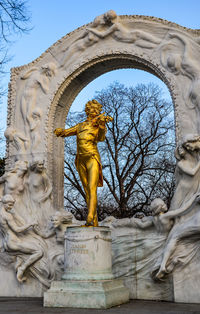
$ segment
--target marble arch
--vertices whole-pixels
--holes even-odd
[[[135,225],[122,219],[117,221],[114,228],[113,245],[114,271],[117,278],[124,275],[131,292],[131,298],[138,299],[173,300],[177,302],[189,302],[200,303],[199,284],[196,278],[200,276],[199,265],[199,230],[200,218],[199,214],[200,168],[200,93],[200,30],[192,30],[158,18],[142,16],[119,16],[112,9],[94,19],[90,24],[85,25],[66,35],[45,51],[39,58],[28,64],[11,70],[11,80],[9,86],[7,127],[5,134],[7,141],[7,171],[0,179],[0,276],[5,284],[0,291],[0,296],[42,296],[43,290],[47,288],[52,280],[61,278],[64,251],[63,244],[66,225],[81,224],[73,219],[72,214],[63,210],[63,175],[64,153],[63,140],[54,136],[53,131],[56,127],[64,127],[67,113],[74,99],[84,86],[100,75],[114,69],[135,68],[147,71],[159,77],[168,86],[173,100],[176,124],[177,158],[177,185],[169,212],[158,219],[169,228],[161,234],[153,226],[147,230],[137,229]],[[166,273],[173,272],[173,285],[171,280],[161,283],[152,279],[152,274],[156,271],[157,280],[164,278]],[[135,268],[135,257],[137,253],[142,266],[140,271]],[[185,266],[184,271],[179,271],[175,266],[182,261]],[[125,254],[124,246],[130,246],[131,242],[130,255]],[[9,201],[15,209],[7,213]],[[121,241],[121,232],[126,232],[123,243]],[[173,227],[168,221],[173,217]],[[16,235],[13,239],[13,229]],[[126,261],[122,266],[121,260]],[[47,225],[51,221],[53,226]],[[138,239],[142,240],[138,246]],[[168,217],[167,223],[163,220]]]
[[[175,112],[177,142],[181,141],[185,134],[198,134],[200,128],[197,117],[200,109],[200,101],[197,91],[200,81],[200,69],[199,58],[200,54],[199,31],[185,28],[173,23],[153,17],[135,16],[111,16],[109,21],[108,12],[99,16],[91,23],[83,26],[68,34],[59,40],[34,61],[26,65],[12,69],[8,106],[8,125],[18,138],[18,145],[8,140],[7,152],[8,158],[8,164],[12,164],[16,159],[30,160],[42,157],[46,161],[47,169],[53,183],[55,206],[61,206],[63,197],[63,183],[62,179],[63,163],[63,147],[62,140],[55,139],[52,132],[55,127],[64,126],[67,113],[74,99],[83,87],[100,75],[111,70],[123,68],[136,68],[151,72],[165,82],[169,89],[173,100]],[[23,140],[22,132],[27,141]]]

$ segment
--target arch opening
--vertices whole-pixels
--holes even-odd
[[[55,111],[54,118],[53,122],[51,120],[52,125],[51,129],[53,130],[57,127],[64,127],[66,118],[70,108],[74,100],[84,87],[88,85],[92,81],[103,74],[114,70],[121,69],[129,68],[141,70],[148,72],[154,75],[163,81],[167,85],[173,100],[172,90],[170,90],[170,85],[167,79],[163,73],[162,73],[152,64],[143,59],[135,58],[130,55],[120,55],[118,56],[107,56],[103,58],[95,60],[92,65],[88,64],[85,65],[84,68],[80,68],[79,73],[75,73],[63,83],[54,99],[55,104],[53,107]],[[52,140],[52,143],[49,143],[49,147],[53,147],[54,157],[51,164],[53,166],[49,169],[53,180],[53,184],[56,188],[55,187],[54,205],[57,207],[63,207],[64,183],[63,177],[64,167],[64,143],[59,138],[59,140],[53,137],[48,140]],[[58,183],[58,177],[63,179],[61,183],[61,179]],[[52,159],[51,154],[49,154],[49,158]],[[60,92],[62,89],[62,94]]]

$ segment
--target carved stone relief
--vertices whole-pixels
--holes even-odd
[[[151,17],[137,16],[119,16],[111,10],[95,18],[93,22],[78,29],[59,40],[38,58],[31,63],[18,68],[12,69],[8,100],[8,125],[5,134],[7,141],[7,171],[0,179],[0,192],[2,199],[0,216],[3,256],[11,261],[10,265],[15,269],[18,281],[26,283],[25,278],[34,277],[46,287],[53,278],[59,278],[62,271],[63,255],[63,236],[66,226],[77,223],[70,214],[57,209],[63,208],[63,179],[64,147],[63,142],[54,137],[53,130],[57,127],[64,127],[67,113],[77,94],[91,81],[105,72],[122,68],[136,68],[148,71],[156,75],[166,83],[170,91],[174,105],[176,128],[177,149],[176,188],[169,212],[160,215],[158,210],[153,217],[133,218],[125,220],[108,219],[103,223],[111,226],[112,230],[114,259],[113,267],[117,276],[125,275],[134,277],[145,262],[145,274],[141,272],[140,278],[148,278],[151,287],[157,291],[156,280],[164,279],[168,273],[174,272],[181,263],[187,265],[198,250],[198,236],[199,185],[200,101],[199,91],[200,77],[200,31],[188,29],[167,21]],[[164,286],[170,294],[163,299],[172,299],[170,279]],[[151,206],[161,206],[164,213],[166,208],[161,201],[156,200]],[[17,254],[13,246],[13,236],[16,240],[15,245],[22,245]],[[149,248],[149,259],[141,248]],[[181,252],[183,246],[186,253],[189,258],[182,257]],[[139,240],[133,243],[130,233]],[[140,249],[135,251],[136,244],[141,243]],[[154,241],[150,244],[149,231]],[[8,198],[12,204],[9,210]],[[117,251],[121,242],[123,248]],[[124,247],[126,247],[128,254],[124,254]],[[136,261],[132,256],[137,253]]]

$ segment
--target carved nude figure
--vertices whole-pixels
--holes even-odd
[[[155,48],[156,45],[160,43],[160,39],[159,39],[152,35],[140,30],[130,30],[121,23],[120,17],[118,17],[115,11],[111,10],[106,13],[105,12],[104,18],[108,27],[108,29],[104,30],[98,30],[95,28],[88,28],[89,31],[100,38],[104,38],[110,35],[116,40],[119,41],[127,43],[133,43],[138,46],[142,48],[145,48],[150,49]]]
[[[24,191],[24,177],[27,172],[28,169],[27,162],[23,161],[16,161],[13,169],[7,172],[1,177],[0,178],[0,184],[4,184],[3,192],[4,196],[6,194],[10,194],[16,199],[18,198],[20,194]]]
[[[42,112],[38,107],[34,108],[30,118],[30,140],[31,138],[30,152],[32,153],[37,151],[37,149],[41,149],[39,147],[39,145],[41,142],[41,137],[40,132],[41,134],[40,128],[41,122]]]
[[[74,41],[70,46],[70,47],[64,49],[63,52],[65,52],[65,54],[62,60],[61,59],[60,67],[66,66],[68,60],[78,52],[82,52],[87,48],[93,45],[99,41],[99,36],[95,35],[94,33],[89,30],[91,29],[86,29],[83,34]],[[106,17],[106,13],[95,18],[91,26],[96,29],[101,29],[106,25],[107,21]]]
[[[29,198],[31,202],[31,208],[33,217],[37,218],[39,224],[43,225],[48,218],[52,213],[51,195],[52,191],[52,186],[46,172],[46,168],[44,166],[44,161],[42,160],[37,160],[31,164],[29,174],[26,180],[26,184],[29,194]]]
[[[16,221],[16,215],[14,215],[13,208],[15,201],[11,195],[7,194],[1,198],[2,205],[0,212],[0,224],[1,232],[3,236],[3,246],[6,252],[8,252],[29,255],[25,262],[21,263],[16,266],[17,278],[20,283],[26,280],[26,276],[24,274],[29,266],[33,265],[37,261],[43,256],[43,252],[40,247],[35,244],[30,239],[26,241],[24,238],[24,234],[32,227],[36,224],[34,223],[26,224],[19,226]]]
[[[46,239],[52,237],[52,236],[56,236],[56,241],[60,243],[64,243],[64,236],[66,229],[67,226],[72,225],[72,223],[73,215],[69,212],[65,211],[61,210],[63,211],[58,211],[53,215],[51,217],[52,228],[50,230],[44,231],[37,225],[34,226],[34,229],[37,234]]]
[[[180,208],[185,201],[192,199],[194,195],[198,195],[200,191],[200,154],[199,156],[200,150],[200,136],[189,135],[183,140],[183,143],[177,147],[176,152],[177,163],[176,170],[176,178],[177,180],[175,192],[171,202],[170,209],[175,209]]]
[[[27,71],[21,78],[22,80],[26,80],[25,86],[24,86],[20,101],[20,110],[24,125],[25,136],[26,135],[27,136],[30,129],[30,121],[32,114],[32,113],[35,108],[36,104],[36,100],[38,96],[39,91],[42,90],[42,92],[46,94],[48,92],[50,79],[55,73],[56,68],[55,64],[51,62],[39,68],[33,68]]]
[[[166,210],[167,212],[167,207],[165,203],[162,199],[158,198],[157,198],[153,200],[150,205],[150,211],[152,212],[153,216],[146,216],[142,218],[143,219],[133,217],[131,218],[127,218],[116,220],[112,223],[112,226],[116,228],[121,227],[134,227],[142,229],[145,229],[153,226],[157,228],[155,229],[160,229],[158,224],[159,220],[158,218],[161,215],[165,216]]]
[[[183,215],[191,211],[193,212],[191,216],[185,219],[174,224],[169,234],[166,242],[162,259],[160,266],[155,278],[160,280],[167,274],[172,271],[175,265],[179,260],[179,256],[176,256],[169,264],[170,259],[176,250],[177,246],[180,241],[184,241],[186,239],[190,239],[196,235],[200,236],[200,195],[192,198],[181,207],[177,209],[170,211],[164,215],[159,218],[160,222],[164,227],[171,224],[171,222],[177,220],[178,217]]]
[[[186,101],[186,105],[191,109],[195,108],[199,117],[200,115],[200,96],[199,92],[200,86],[200,68],[199,63],[192,58],[191,53],[189,49],[190,43],[186,39],[179,35],[173,33],[169,33],[168,36],[170,40],[168,45],[165,44],[161,51],[162,51],[161,56],[161,62],[168,70],[176,75],[181,74],[186,76],[192,80],[189,90],[185,97]],[[177,39],[179,48],[175,50],[181,50],[178,52],[174,52],[175,48],[170,53],[169,49],[171,44],[170,43],[172,39]]]
[[[174,196],[171,203],[170,210],[168,213],[159,218],[160,227],[163,228],[173,225],[167,239],[160,268],[155,277],[161,279],[174,268],[173,263],[172,262],[169,268],[167,266],[171,257],[175,251],[180,240],[199,234],[200,222],[199,200],[200,190],[200,158],[199,154],[200,150],[200,136],[189,135],[182,144],[182,145],[177,148],[176,155],[178,160],[176,172],[178,181]],[[184,215],[184,220],[179,218]],[[174,259],[178,261],[178,257]]]
[[[11,127],[9,127],[5,130],[4,134],[7,140],[14,146],[17,151],[17,155],[19,155],[24,154],[27,149],[28,149],[29,141],[21,132]]]

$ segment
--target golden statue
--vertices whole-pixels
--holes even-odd
[[[97,142],[105,140],[106,128],[106,122],[110,122],[114,119],[110,117],[105,115],[105,113],[100,114],[102,110],[102,106],[97,100],[93,100],[87,102],[85,106],[85,111],[88,118],[83,122],[78,124],[73,127],[66,129],[58,128],[54,130],[56,136],[66,137],[76,135],[77,139],[77,153],[75,163],[77,169],[86,195],[86,201],[88,209],[88,213],[87,217],[86,226],[91,226],[98,227],[97,206],[97,187],[103,187],[103,182],[102,167],[100,157],[97,146]]]

